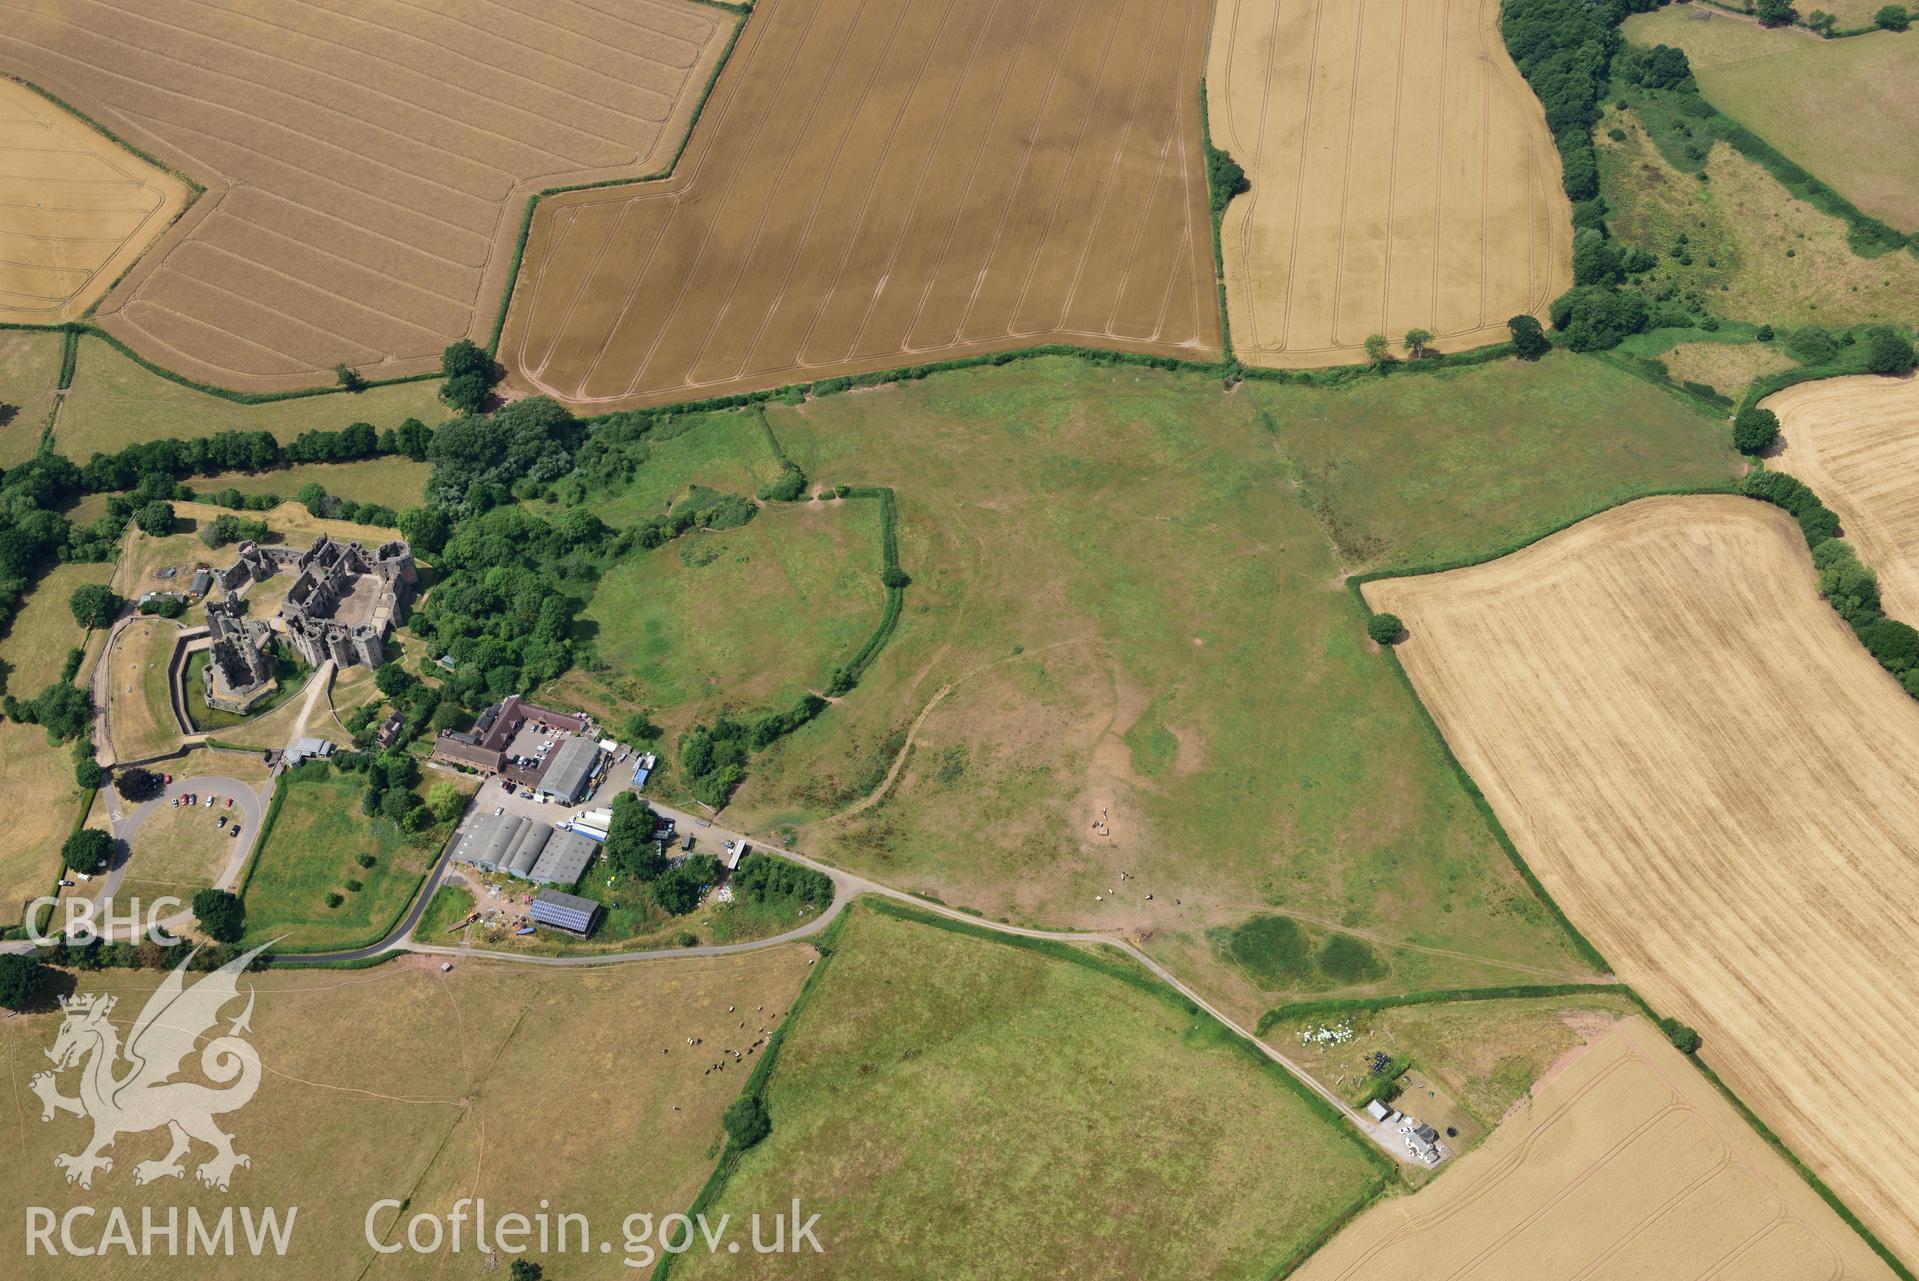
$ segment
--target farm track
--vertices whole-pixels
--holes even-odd
[[[1919,1044],[1904,1001],[1919,979],[1919,914],[1906,893],[1919,834],[1919,710],[1818,595],[1799,528],[1779,510],[1734,496],[1646,499],[1608,512],[1496,562],[1442,574],[1367,584],[1368,604],[1402,615],[1409,632],[1398,653],[1422,698],[1551,896],[1648,1003],[1699,1028],[1705,1060],[1897,1255],[1919,1259],[1919,1152],[1885,1138],[1919,1122],[1919,1106],[1903,1075]]]
[[[756,8],[673,177],[638,187],[570,193],[541,202],[503,336],[501,358],[520,387],[600,410],[689,399],[1055,341],[1208,360],[1221,350],[1212,292],[1194,90],[1201,70],[1208,10],[1202,1],[1079,0],[773,0]]]
[[[672,156],[701,87],[733,27],[725,13],[684,0],[644,0],[620,8],[570,0],[459,0],[432,8],[398,0],[309,3],[236,11],[199,0],[76,0],[61,7],[0,0],[0,66],[52,92],[209,189],[100,305],[98,322],[146,357],[192,378],[251,392],[326,383],[340,361],[381,376],[429,369],[445,343],[464,335],[484,340],[506,280],[526,197],[547,186],[643,175]]]
[[[1246,169],[1252,189],[1229,204],[1220,230],[1236,355],[1251,364],[1306,368],[1358,362],[1370,333],[1397,339],[1416,326],[1432,331],[1440,349],[1457,350],[1503,340],[1512,314],[1542,314],[1550,298],[1570,284],[1569,213],[1542,111],[1503,49],[1496,0],[1326,0],[1282,5],[1279,0],[1222,0],[1213,35],[1208,74],[1214,140]]]

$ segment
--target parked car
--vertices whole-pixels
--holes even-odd
[[[57,883],[62,887],[75,887],[78,883],[72,879],[62,879]]]
[[[494,812],[495,816],[503,815],[504,811],[504,806],[497,806]]]
[[[205,804],[208,808],[213,806],[218,797],[210,794],[205,800]]]
[[[228,819],[226,815],[222,815],[217,818],[216,825],[217,828],[223,828],[227,825]]]
[[[232,797],[227,797],[225,800],[225,807],[229,809],[233,808],[234,801]]]
[[[163,773],[163,784],[171,784],[173,781],[172,777],[170,773]]]
[[[241,824],[234,824],[229,830],[230,837],[237,838],[241,831]]]
[[[681,847],[683,851],[693,851],[695,844],[695,838],[693,834],[689,833],[681,839]]]
[[[171,800],[170,804],[172,808],[178,808],[180,804],[180,798],[176,797]]]

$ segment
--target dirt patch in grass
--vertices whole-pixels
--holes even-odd
[[[714,1209],[737,1213],[797,1197],[818,1214],[824,1252],[761,1258],[699,1253],[681,1261],[691,1277],[742,1275],[920,1277],[939,1258],[955,1271],[1015,1275],[1267,1277],[1329,1219],[1373,1192],[1382,1174],[1350,1133],[1312,1110],[1270,1069],[1225,1041],[1216,1024],[1109,975],[1040,954],[856,909],[826,973],[786,1038],[765,1094],[773,1135],[745,1156]],[[1197,1214],[1210,1225],[1202,1234],[1187,1229]]]
[[[1506,340],[1512,314],[1537,314],[1572,283],[1570,208],[1560,185],[1560,164],[1539,102],[1520,76],[1498,32],[1498,0],[1462,3],[1224,0],[1215,16],[1207,88],[1211,139],[1244,167],[1252,187],[1225,210],[1221,239],[1235,353],[1250,364],[1295,367],[1360,363],[1368,335],[1384,334],[1403,355],[1403,335],[1419,327],[1437,335],[1437,350],[1458,350]]]

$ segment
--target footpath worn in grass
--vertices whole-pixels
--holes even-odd
[[[1249,1056],[1204,1015],[1086,965],[861,908],[840,935],[830,965],[786,1036],[764,1094],[774,1133],[743,1157],[709,1212],[742,1214],[798,1199],[819,1221],[824,1254],[685,1256],[673,1276],[920,1277],[936,1272],[977,1277],[1268,1277],[1383,1186],[1384,1167],[1354,1136],[1310,1106],[1276,1070]]]

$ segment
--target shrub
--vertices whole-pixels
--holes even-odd
[[[750,1149],[769,1135],[772,1127],[770,1118],[758,1095],[744,1095],[731,1104],[723,1114],[723,1125],[733,1146],[740,1150]]]
[[[1794,331],[1787,340],[1788,352],[1804,363],[1818,365],[1831,360],[1837,353],[1838,345],[1831,333],[1821,326],[1809,325]]]
[[[1538,320],[1530,315],[1516,315],[1508,321],[1515,355],[1524,360],[1537,361],[1551,350],[1551,343]]]
[[[1750,455],[1757,455],[1771,446],[1778,439],[1779,425],[1775,412],[1755,407],[1749,407],[1740,411],[1734,422],[1733,435],[1734,446],[1741,452]]]
[[[1695,1029],[1669,1016],[1659,1020],[1659,1028],[1671,1043],[1683,1053],[1694,1054],[1700,1046],[1701,1038]]]
[[[345,888],[348,892],[357,893],[363,889],[363,882],[357,879],[349,878],[344,883]]]
[[[1227,153],[1208,144],[1207,161],[1210,208],[1215,217],[1219,216],[1233,197],[1250,190],[1250,183],[1242,167]]]
[[[1790,0],[1757,0],[1753,10],[1761,25],[1771,27],[1790,25],[1797,20],[1799,15]]]
[[[359,866],[364,869],[370,869],[377,865],[377,858],[372,854],[364,852],[356,856],[356,861]]]
[[[192,902],[192,910],[202,929],[208,936],[218,941],[228,943],[238,942],[244,931],[244,906],[241,900],[230,892],[214,888],[198,891]]]
[[[1646,328],[1649,317],[1645,300],[1635,292],[1598,285],[1576,286],[1551,304],[1551,319],[1555,328],[1565,333],[1567,346],[1574,351],[1606,350],[1616,346],[1626,337]]]
[[[1334,934],[1319,950],[1316,961],[1321,971],[1329,977],[1342,982],[1353,983],[1372,981],[1383,976],[1387,968],[1370,944],[1364,940],[1350,935]]]
[[[1888,327],[1876,326],[1868,333],[1865,362],[1868,372],[1881,375],[1902,376],[1913,372],[1916,362],[1914,344]]]
[[[341,387],[350,392],[357,393],[365,389],[368,382],[361,372],[341,362],[335,369],[336,380]]]
[[[1755,340],[1762,343],[1771,343],[1775,337],[1775,330],[1771,324],[1762,324],[1755,333]]]
[[[794,502],[805,496],[807,480],[803,472],[796,466],[789,463],[783,466],[780,477],[759,490],[758,495],[762,500],[780,502]]]
[[[1898,32],[1907,31],[1911,23],[1910,13],[1903,4],[1888,4],[1877,11],[1874,18],[1875,24],[1882,29]]]
[[[330,892],[325,896],[325,905],[331,909],[336,909],[344,903],[344,896],[340,893],[336,891]]]
[[[1389,613],[1375,613],[1370,616],[1367,625],[1368,636],[1378,644],[1387,645],[1394,643],[1403,631],[1402,620],[1396,615]]]

